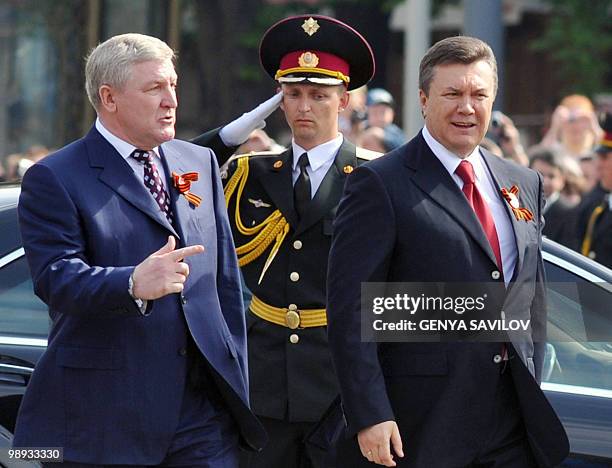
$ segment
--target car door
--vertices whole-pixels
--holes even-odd
[[[35,364],[46,348],[49,328],[49,320],[46,305],[34,295],[29,270],[21,247],[0,257],[0,424],[12,432],[18,407]]]
[[[555,244],[545,243],[544,255],[547,276],[548,340],[542,387],[566,428],[570,441],[571,457],[561,466],[600,467],[612,466],[612,286],[612,272],[605,268]]]

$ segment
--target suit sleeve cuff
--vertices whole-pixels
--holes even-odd
[[[150,314],[151,309],[148,305],[149,301],[140,299],[134,296],[133,291],[134,284],[133,279],[133,271],[128,278],[128,292],[134,303],[138,309],[141,315],[145,316]]]

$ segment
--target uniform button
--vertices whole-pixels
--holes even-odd
[[[495,270],[491,274],[492,279],[497,280],[500,278],[500,272]]]
[[[290,304],[289,303],[288,310],[292,311],[296,311],[297,309],[297,305],[295,304]]]
[[[299,336],[296,334],[291,334],[289,338],[289,341],[293,344],[297,344],[299,341]]]
[[[290,275],[290,279],[292,282],[296,282],[298,281],[300,277],[299,273],[295,272],[292,272]]]
[[[590,251],[588,254],[588,256],[589,258],[594,260],[596,257],[596,253],[594,251]]]
[[[182,356],[186,356],[187,354],[187,349],[185,348],[180,348],[178,352],[179,355]]]
[[[299,250],[301,249],[303,245],[301,241],[299,240],[295,240],[293,244],[294,249]]]
[[[493,361],[495,364],[499,364],[502,360],[502,356],[498,354],[497,354],[493,357]]]

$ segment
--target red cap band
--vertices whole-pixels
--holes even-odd
[[[349,80],[349,64],[341,58],[332,54],[320,51],[312,51],[302,50],[288,53],[281,60],[278,72],[276,73],[277,78],[292,73],[317,73],[338,78],[348,82]]]

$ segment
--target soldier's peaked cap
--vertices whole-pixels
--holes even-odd
[[[600,120],[601,126],[604,132],[599,146],[594,150],[599,153],[604,153],[612,152],[612,113],[606,113],[601,116]]]
[[[350,26],[336,19],[321,15],[300,15],[283,19],[267,30],[260,43],[260,59],[263,67],[269,75],[280,83],[308,82],[329,85],[346,84],[350,91],[368,83],[375,71],[374,55],[370,46],[363,36]]]

